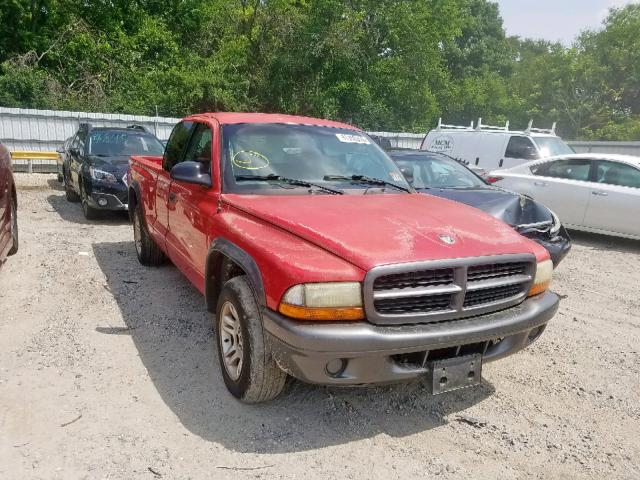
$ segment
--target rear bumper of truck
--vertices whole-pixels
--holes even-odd
[[[418,378],[428,373],[429,360],[481,353],[484,363],[506,357],[528,346],[538,338],[558,309],[559,298],[555,293],[547,292],[525,300],[519,305],[501,311],[466,319],[427,324],[380,326],[365,322],[300,322],[289,319],[269,309],[264,310],[263,319],[275,359],[283,370],[301,380],[309,383],[333,385],[358,385],[390,383]]]

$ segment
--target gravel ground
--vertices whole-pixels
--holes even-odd
[[[476,389],[431,398],[422,383],[379,388],[353,389],[319,388],[292,382],[281,398],[267,405],[245,406],[228,395],[221,378],[208,316],[200,295],[171,264],[157,269],[142,268],[135,259],[131,228],[124,215],[110,215],[97,222],[85,222],[78,204],[69,204],[54,176],[17,174],[21,244],[19,255],[10,258],[0,274],[0,479],[300,478],[397,479],[434,477],[476,479],[573,478],[640,479],[640,243],[576,233],[573,251],[556,272],[554,289],[566,298],[542,338],[530,349],[484,368],[485,384]]]

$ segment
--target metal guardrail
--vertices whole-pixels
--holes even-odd
[[[20,172],[34,173],[34,171],[38,173],[57,173],[57,166],[58,152],[27,151],[13,151],[11,154],[13,171]]]

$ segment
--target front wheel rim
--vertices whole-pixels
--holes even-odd
[[[222,357],[225,370],[230,378],[235,382],[239,379],[242,371],[244,354],[241,324],[237,310],[231,302],[227,301],[223,305],[220,311],[220,325],[218,334],[220,339],[220,347],[222,351]]]

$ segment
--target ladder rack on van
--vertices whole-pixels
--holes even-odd
[[[554,135],[556,134],[556,130],[557,122],[554,122],[551,129],[533,128],[533,120],[530,120],[530,121],[526,130],[525,131],[526,134],[537,133],[541,133]]]
[[[442,122],[442,118],[439,118],[437,127],[436,128],[438,131],[443,129],[454,130],[473,130],[474,128],[474,123],[472,120],[469,126],[462,126],[443,124]]]
[[[435,131],[450,130],[482,131],[505,132],[523,133],[529,135],[532,133],[540,133],[556,135],[556,122],[554,122],[551,129],[533,128],[533,120],[530,121],[526,130],[522,132],[519,132],[510,130],[510,122],[507,120],[504,126],[494,126],[482,124],[482,118],[479,118],[478,123],[474,125],[472,120],[469,126],[464,126],[445,124],[442,123],[442,118],[439,118],[437,127],[436,127]]]

